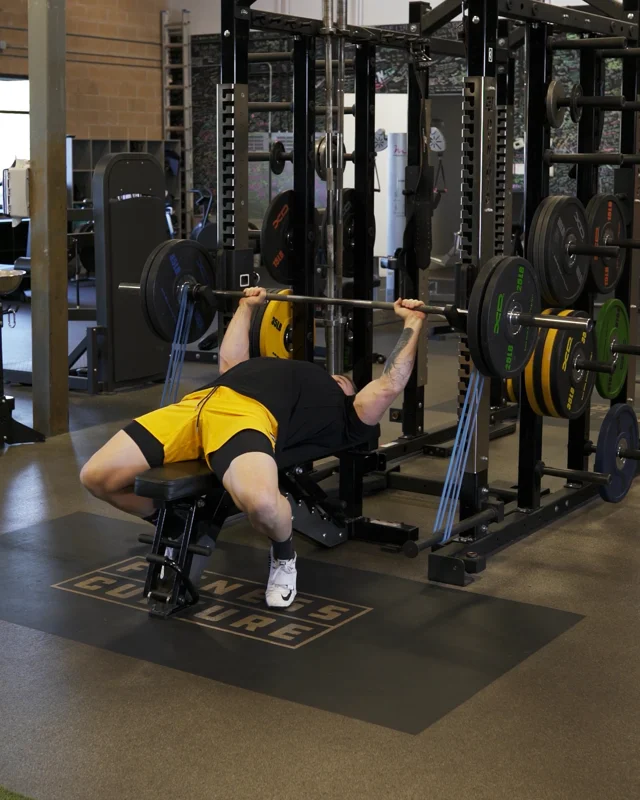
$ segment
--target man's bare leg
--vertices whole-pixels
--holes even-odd
[[[286,498],[280,493],[278,481],[278,472],[275,460],[266,454],[259,452],[250,452],[237,457],[231,463],[223,477],[223,484],[238,508],[247,513],[253,527],[277,543],[289,540],[292,534],[291,508]]]
[[[123,511],[139,517],[146,518],[152,515],[154,511],[153,499],[136,496],[132,488],[137,475],[149,469],[149,464],[138,446],[128,434],[120,430],[116,435],[103,446],[83,467],[80,476],[81,483],[96,497]]]

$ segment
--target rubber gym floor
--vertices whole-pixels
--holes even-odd
[[[264,607],[228,598],[261,587],[266,573],[266,544],[243,520],[224,529],[204,577],[230,597],[218,596],[224,612],[217,623],[150,620],[139,600],[141,553],[136,534],[147,527],[102,505],[85,494],[76,477],[83,462],[130,417],[157,405],[162,390],[157,386],[110,396],[71,396],[71,433],[39,445],[14,447],[1,455],[0,616],[0,785],[38,800],[140,800],[170,798],[242,800],[472,798],[479,800],[627,800],[640,795],[639,543],[640,485],[618,506],[596,502],[494,556],[474,584],[463,590],[427,583],[425,557],[413,561],[358,541],[325,551],[298,537],[300,607],[294,618],[274,617]],[[455,347],[451,341],[430,344],[427,427],[454,420],[456,384]],[[368,515],[418,524],[429,531],[438,499],[392,491],[366,500]],[[492,443],[489,478],[514,481],[516,439],[512,436]],[[564,466],[565,423],[545,423],[545,462]],[[403,466],[409,474],[442,475],[447,462],[424,459]],[[185,392],[207,379],[207,366],[185,366]],[[29,390],[18,390],[18,419],[30,423]],[[376,350],[389,353],[395,333],[392,327],[377,335]],[[247,613],[272,619],[252,632],[241,618]],[[597,425],[607,408],[594,394],[593,418]],[[383,442],[399,434],[397,425],[383,424]],[[281,633],[293,621],[296,639]]]

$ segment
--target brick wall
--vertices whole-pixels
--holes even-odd
[[[164,0],[67,0],[67,34],[67,85],[67,133],[80,138],[158,140],[162,138],[162,112],[160,26],[160,12],[164,7]],[[0,74],[27,76],[27,31],[14,29],[27,27],[27,0],[0,0],[0,39],[7,41],[7,48],[0,56]]]

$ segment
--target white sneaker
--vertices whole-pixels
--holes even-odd
[[[279,560],[274,558],[273,553],[273,548],[271,548],[270,555],[270,570],[268,582],[265,594],[266,602],[269,607],[275,607],[284,608],[290,606],[293,602],[297,594],[296,587],[297,572],[296,567],[296,554],[292,559],[286,560]]]

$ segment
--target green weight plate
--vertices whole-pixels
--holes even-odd
[[[547,208],[547,212],[536,227],[536,243],[534,251],[537,262],[534,266],[543,277],[542,284],[544,297],[547,302],[567,307],[582,293],[589,273],[589,256],[570,254],[568,249],[573,245],[586,245],[589,241],[588,224],[584,208],[577,198],[568,196],[559,196],[555,198],[547,198],[543,203]]]
[[[618,451],[626,449],[638,449],[639,436],[638,431],[638,423],[635,411],[629,404],[614,404],[609,410],[604,419],[598,436],[594,471],[612,475],[610,485],[599,486],[599,491],[602,498],[607,502],[617,503],[624,499],[630,488],[638,467],[635,460],[626,459],[618,457]]]
[[[593,196],[585,209],[591,238],[589,242],[595,245],[606,245],[626,238],[626,229],[624,209],[616,196],[609,194],[601,194]],[[627,251],[621,247],[617,256],[594,256],[590,258],[590,267],[589,282],[591,290],[602,293],[607,293],[613,290],[623,274]]]
[[[293,245],[293,234],[295,210],[295,195],[293,190],[287,190],[278,194],[270,203],[263,221],[260,240],[260,248],[262,261],[270,276],[276,281],[283,284],[290,284],[294,282],[296,267],[296,260]]]
[[[526,259],[515,257],[505,257],[497,264],[489,280],[483,297],[480,318],[481,339],[485,363],[489,370],[489,375],[504,378],[519,376],[525,368],[536,345],[538,329],[534,327],[526,327],[512,321],[510,315],[514,313],[537,315],[540,311],[540,289],[534,268]]]
[[[481,318],[483,310],[484,293],[495,268],[503,260],[504,256],[494,256],[486,262],[480,271],[473,285],[469,301],[467,320],[467,337],[470,354],[474,364],[480,373],[486,376],[492,376],[485,359],[481,330]]]
[[[188,240],[170,240],[154,250],[145,263],[141,277],[141,301],[144,315],[152,331],[162,340],[172,343],[179,314],[181,288],[186,283],[215,287],[215,264],[209,251],[196,241]],[[196,305],[187,339],[189,343],[197,341],[205,335],[211,324],[217,310],[208,303],[201,302]]]
[[[590,361],[596,360],[596,346],[594,333],[550,329],[547,334],[542,373],[544,385],[549,388],[543,392],[545,404],[552,415],[568,419],[575,419],[583,414],[588,404],[595,384],[595,372],[576,368],[576,360],[580,358]],[[587,318],[587,313],[580,311],[564,311],[560,315],[572,317]]]
[[[624,305],[620,300],[613,299],[604,303],[598,314],[595,331],[597,346],[597,360],[606,363],[610,362],[614,357],[611,351],[611,346],[615,344],[628,344],[630,335],[628,314]],[[628,364],[627,356],[623,354],[618,354],[615,358],[616,368],[613,375],[598,373],[596,379],[596,387],[600,395],[606,399],[613,399],[618,396],[624,385],[626,379]]]

